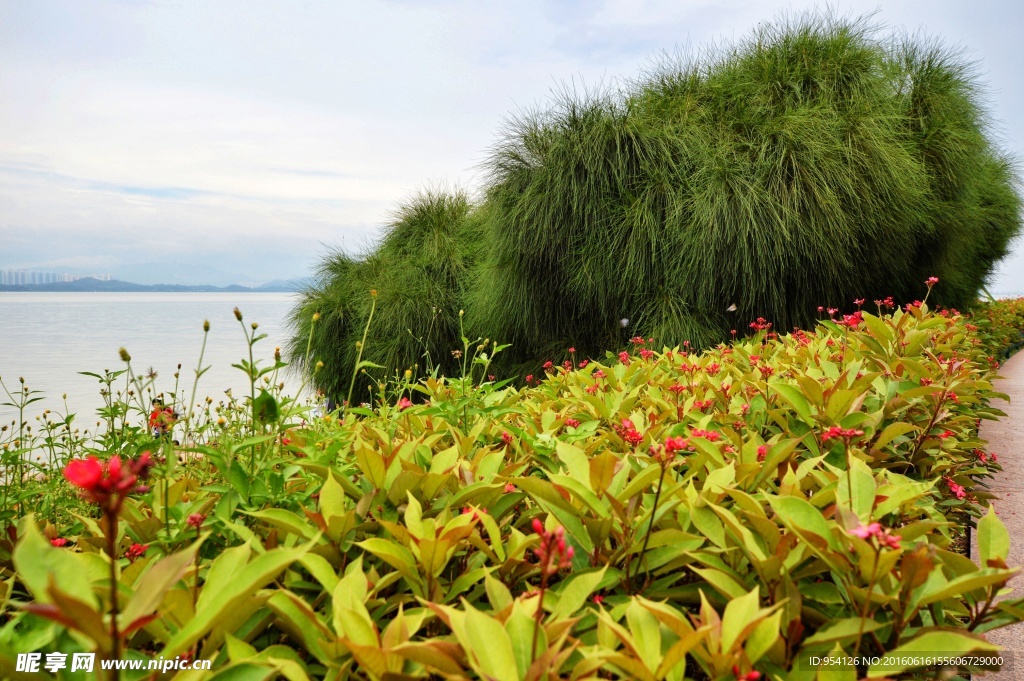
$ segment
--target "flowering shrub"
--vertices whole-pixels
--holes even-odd
[[[193,656],[215,660],[215,672],[308,678],[489,678],[757,679],[835,673],[810,662],[823,654],[940,651],[951,654],[992,651],[984,632],[1023,619],[1024,599],[994,599],[1017,569],[1006,564],[1010,540],[983,482],[1001,468],[977,433],[979,420],[996,418],[992,330],[1014,315],[1002,303],[972,318],[913,305],[884,314],[822,320],[816,328],[780,335],[763,320],[753,336],[700,354],[679,348],[656,350],[649,340],[625,353],[537,372],[542,379],[526,389],[435,378],[398,388],[409,401],[383,390],[375,406],[316,416],[283,408],[278,417],[224,426],[216,442],[195,445],[186,463],[177,465],[168,445],[137,457],[79,458],[64,469],[66,500],[76,514],[23,514],[0,547],[6,590],[0,613],[0,675],[13,676],[13,652],[91,650],[103,654]],[[860,676],[911,676],[912,667],[855,669]],[[965,528],[977,525],[979,556],[965,558]],[[144,440],[134,438],[118,451],[140,451]]]

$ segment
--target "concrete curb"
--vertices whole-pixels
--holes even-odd
[[[1024,566],[1024,453],[1021,448],[1024,441],[1024,350],[1005,363],[1000,370],[1001,380],[996,380],[995,389],[1010,395],[1011,403],[995,403],[1008,415],[998,421],[983,421],[980,432],[981,437],[988,441],[988,450],[997,454],[1004,470],[991,481],[991,491],[999,497],[993,506],[1009,531],[1011,545],[1007,563],[1011,567]],[[1013,657],[1012,669],[983,675],[984,681],[1024,681],[1024,623],[987,633],[987,639],[1006,648],[1004,653]],[[1018,598],[1024,589],[1024,575],[1019,575],[1009,582]],[[972,535],[971,555],[977,561],[977,535]]]

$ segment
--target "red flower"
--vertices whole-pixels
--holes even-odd
[[[757,449],[757,461],[762,463],[765,459],[766,455],[768,451],[768,445],[760,445]]]
[[[742,674],[739,667],[734,665],[732,669],[734,676],[737,681],[758,681],[761,677],[761,673],[755,670],[746,674]]]
[[[504,490],[506,494],[508,494],[516,492],[517,490],[516,486],[512,483],[506,483]]]
[[[682,437],[669,437],[665,443],[665,449],[668,453],[672,454],[692,448],[688,440]]]
[[[148,488],[137,483],[148,476],[153,464],[149,451],[123,465],[119,455],[114,455],[104,463],[92,455],[85,460],[77,459],[68,463],[64,470],[64,476],[73,485],[79,488],[83,499],[99,506],[108,514],[118,512],[125,497],[130,494],[145,492]]]
[[[413,406],[412,401],[407,397],[403,396],[397,404],[398,410],[403,410]]]
[[[933,276],[928,278],[925,282],[928,286],[930,288],[939,282],[939,278]]]
[[[134,563],[138,558],[143,557],[148,549],[148,545],[133,543],[124,554],[128,558],[129,562]]]
[[[566,427],[570,427],[574,428],[579,427],[580,423],[577,419],[573,418],[566,418],[564,423]]]
[[[699,437],[704,438],[711,442],[715,442],[719,440],[721,436],[719,432],[699,429],[693,429],[691,434],[695,437]]]
[[[630,362],[629,357],[629,353],[625,351],[619,352],[619,358],[622,363],[628,365]]]
[[[501,438],[504,445],[507,446],[511,445],[513,440],[513,436],[507,431],[503,431]]]
[[[847,443],[854,438],[859,437],[864,435],[864,431],[853,429],[844,429],[838,426],[832,426],[822,434],[822,443],[826,442],[832,439],[843,439],[847,441]]]
[[[55,547],[64,547],[70,544],[68,539],[60,537],[49,540],[51,545]]]
[[[200,529],[202,525],[206,518],[205,514],[197,513],[193,513],[188,516],[186,520],[186,524],[196,529]]]

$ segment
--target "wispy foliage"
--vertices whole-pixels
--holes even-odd
[[[778,328],[811,327],[819,305],[848,308],[853,298],[913,300],[925,295],[921,282],[933,274],[946,283],[936,303],[967,308],[1020,228],[1018,181],[1011,160],[994,144],[984,112],[975,69],[962,53],[920,36],[886,36],[869,21],[814,14],[761,26],[738,44],[685,58],[670,59],[620,88],[588,92],[562,90],[549,107],[523,113],[508,120],[485,164],[488,174],[476,237],[480,246],[464,285],[444,288],[465,297],[450,309],[464,307],[471,334],[511,343],[505,369],[534,366],[572,347],[594,355],[640,334],[671,346],[689,340],[696,346],[713,345],[758,316],[773,320]]]
[[[479,239],[472,236],[471,206],[466,195],[460,192],[427,191],[412,198],[397,209],[378,248],[363,258],[354,258],[337,251],[323,260],[316,281],[304,294],[290,317],[294,333],[290,350],[292,359],[309,372],[320,362],[325,363],[316,373],[317,386],[335,398],[344,397],[358,353],[357,345],[365,330],[371,307],[371,290],[377,291],[377,308],[370,331],[372,340],[364,347],[363,359],[394,371],[418,366],[427,372],[436,366],[443,370],[455,369],[449,350],[461,345],[458,321],[459,301]],[[364,377],[355,396],[362,402],[371,381]],[[311,318],[318,311],[321,317],[314,326]]]

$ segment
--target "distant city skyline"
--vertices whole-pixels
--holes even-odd
[[[1024,3],[997,0],[981,3],[935,0],[821,2],[817,0],[609,0],[550,2],[523,0],[515,5],[446,0],[334,3],[318,0],[295,4],[252,2],[187,3],[55,0],[42,3],[0,1],[0,268],[111,274],[114,278],[143,284],[250,285],[309,276],[330,249],[365,253],[399,203],[425,187],[461,187],[478,197],[486,184],[485,164],[501,128],[520,111],[548,106],[553,90],[621,87],[668,55],[697,53],[745,39],[758,24],[829,7],[842,18],[869,15],[880,36],[917,32],[962,49],[975,61],[995,140],[1019,160],[1024,159],[1024,91],[1016,86],[1024,66],[1018,28],[1024,25]],[[1024,242],[1018,240],[989,283],[993,292],[1024,292]]]
[[[102,281],[113,281],[113,274],[89,274],[83,275],[61,272],[44,271],[28,269],[5,269],[0,271],[0,285],[38,285],[56,283],[65,283],[90,278]]]

